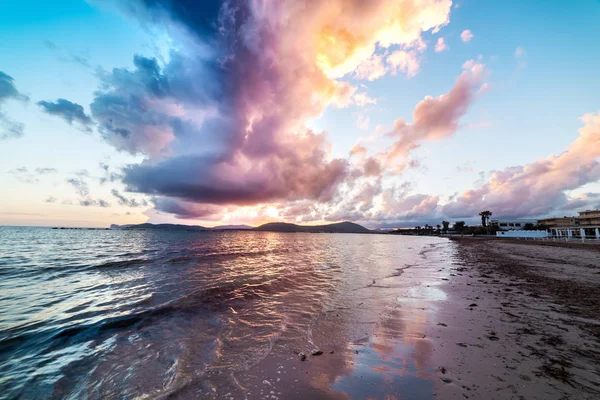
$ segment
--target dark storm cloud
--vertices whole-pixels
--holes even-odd
[[[224,1],[222,0],[205,0],[201,1],[193,0],[139,0],[130,2],[125,6],[132,14],[146,19],[153,22],[168,18],[175,22],[181,23],[191,31],[203,36],[214,34],[218,31],[218,23],[219,13]]]
[[[4,102],[10,99],[24,101],[29,101],[28,97],[19,92],[14,83],[14,79],[9,75],[1,71],[0,72],[0,140],[22,137],[24,133],[24,124],[13,120],[4,114],[1,108]]]
[[[163,197],[153,199],[155,207],[158,211],[173,214],[178,218],[183,219],[189,219],[206,218],[216,214],[220,211],[220,208],[211,205],[192,203],[183,201],[176,199]]]
[[[73,124],[73,122],[77,122],[86,127],[87,130],[92,130],[88,127],[93,124],[91,117],[86,114],[82,106],[60,97],[56,102],[44,101],[40,101],[37,103],[43,110],[45,112],[52,115],[57,116],[65,120],[68,124]]]
[[[214,61],[208,61],[200,57],[190,57],[177,53],[172,53],[168,64],[161,69],[156,59],[134,56],[134,70],[116,68],[109,73],[101,73],[102,90],[97,92],[94,100],[90,106],[94,119],[98,122],[100,132],[105,139],[118,149],[134,154],[142,153],[152,155],[159,155],[176,137],[182,139],[194,137],[197,142],[201,140],[209,141],[207,134],[199,132],[199,125],[173,112],[182,104],[194,109],[217,106],[221,99],[220,79],[215,78],[216,71]]]
[[[169,159],[159,163],[143,163],[139,165],[132,165],[125,169],[124,182],[130,191],[180,198],[189,201],[214,204],[228,204],[247,205],[288,198],[310,198],[322,201],[332,200],[336,184],[346,178],[348,170],[347,161],[336,159],[327,163],[322,160],[326,156],[318,152],[310,157],[314,159],[315,165],[308,165],[306,160],[300,159],[291,154],[286,158],[273,157],[258,163],[241,178],[236,172],[229,174],[230,170],[235,171],[240,166],[224,161],[218,162],[197,157],[181,157]],[[297,167],[306,164],[303,169]]]

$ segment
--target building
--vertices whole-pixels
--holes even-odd
[[[536,225],[538,220],[532,219],[515,219],[511,220],[507,219],[493,219],[489,221],[491,227],[496,227],[503,231],[518,230],[524,230],[527,224]]]
[[[600,210],[587,210],[585,211],[578,212],[579,216],[577,217],[548,218],[538,220],[538,224],[546,226],[550,234],[554,237],[580,239],[600,239]]]

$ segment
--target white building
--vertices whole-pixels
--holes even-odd
[[[491,219],[490,222],[490,226],[494,227],[498,227],[500,230],[504,231],[517,230],[521,230],[525,229],[525,225],[528,224],[536,225],[538,220],[532,219],[511,219],[513,220],[505,219]]]

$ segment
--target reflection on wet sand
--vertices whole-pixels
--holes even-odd
[[[429,324],[436,320],[437,302],[445,299],[445,293],[436,287],[445,273],[439,266],[443,263],[449,264],[453,247],[444,241],[434,245],[435,252],[421,253],[412,268],[406,268],[393,262],[365,264],[365,268],[355,271],[351,278],[344,279],[336,285],[337,289],[344,287],[344,283],[354,286],[352,290],[330,293],[329,306],[324,308],[310,332],[309,348],[298,347],[295,352],[316,349],[323,351],[322,355],[309,357],[303,362],[293,355],[287,345],[281,348],[287,355],[274,351],[250,372],[269,379],[275,379],[275,383],[259,392],[251,392],[249,398],[270,398],[274,396],[281,399],[296,398],[353,399],[428,399],[434,396],[435,367],[432,363],[433,344],[425,333]],[[388,273],[401,268],[405,269],[402,274]],[[379,251],[373,251],[370,256],[377,258]],[[302,342],[295,342],[294,346],[302,346]],[[368,284],[355,285],[360,282]],[[372,283],[373,275],[376,283]]]
[[[447,262],[450,255],[447,250],[433,255],[420,254],[424,257],[418,267],[404,269],[402,280],[406,286],[402,287],[395,274],[366,288],[369,292],[363,303],[362,318],[349,322],[350,324],[363,323],[362,319],[374,319],[370,333],[361,339],[349,342],[342,354],[346,357],[342,368],[331,368],[329,378],[325,379],[322,373],[318,380],[310,381],[313,385],[325,389],[327,384],[331,391],[346,394],[348,398],[360,399],[365,398],[393,399],[400,398],[432,398],[434,389],[433,374],[435,367],[430,360],[434,347],[425,334],[427,325],[436,311],[435,302],[445,299],[445,294],[435,286],[439,279],[436,275],[438,262]]]

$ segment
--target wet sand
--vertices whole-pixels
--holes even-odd
[[[248,370],[229,373],[227,368],[213,370],[209,373],[216,384],[207,391],[195,392],[199,397],[263,399],[519,399],[600,399],[600,246],[590,245],[463,238],[425,246],[417,263],[397,268],[394,273],[374,274],[373,280],[353,290],[354,303],[348,307],[325,310],[314,323],[310,343],[277,341],[269,355]],[[188,398],[189,391],[179,397]]]

